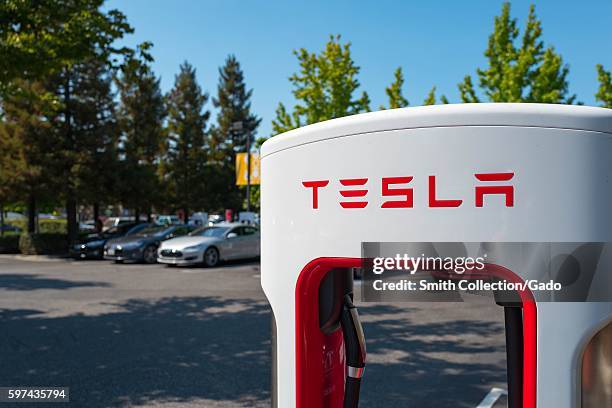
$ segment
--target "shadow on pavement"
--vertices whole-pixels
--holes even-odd
[[[251,401],[250,406],[269,399],[270,357],[270,321],[269,308],[265,303],[247,300],[221,300],[215,297],[171,298],[156,301],[132,300],[118,306],[118,312],[94,316],[76,315],[48,319],[38,310],[0,310],[0,324],[3,329],[0,338],[0,385],[5,386],[70,386],[71,407],[125,407],[165,401],[181,402],[200,399],[215,401]]]
[[[44,289],[68,289],[82,287],[110,287],[109,283],[100,282],[72,281],[48,278],[33,274],[0,274],[0,289],[14,290],[21,291]]]
[[[51,318],[36,310],[0,310],[0,385],[5,386],[70,386],[72,407],[125,407],[196,401],[226,402],[228,406],[266,406],[270,397],[270,309],[264,301],[210,297],[170,297],[154,301],[132,300],[116,305],[118,311],[94,316],[79,315]],[[490,341],[490,337],[504,332],[502,322],[460,319],[441,322],[419,322],[409,307],[381,305],[361,306],[368,347],[369,361],[362,387],[362,406],[367,407],[474,407],[488,391],[492,382],[505,382],[503,346]]]
[[[505,360],[503,355],[499,358],[485,358],[491,353],[505,353],[504,345],[494,346],[489,337],[504,332],[503,322],[475,320],[461,320],[421,323],[415,318],[409,318],[412,308],[382,305],[370,306],[361,305],[360,314],[366,321],[364,325],[369,359],[361,390],[363,407],[475,407],[490,389],[492,383],[506,381]],[[368,316],[388,315],[379,320],[369,321]],[[448,303],[448,307],[457,307],[455,303]],[[482,341],[474,340],[474,335]]]

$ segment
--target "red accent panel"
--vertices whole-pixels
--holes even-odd
[[[322,351],[329,347],[330,340],[319,330],[318,311],[318,291],[321,281],[327,272],[335,268],[351,268],[360,267],[362,260],[358,258],[318,258],[305,265],[298,278],[295,291],[296,351],[296,408],[341,408],[342,401],[337,394],[343,395],[344,389],[338,385],[344,381],[344,376],[335,371],[336,380],[325,376],[324,359]],[[524,356],[523,369],[523,408],[536,408],[537,386],[537,307],[532,293],[528,290],[519,293],[523,309]],[[491,275],[514,282],[523,282],[520,277],[505,267],[493,264],[486,264],[486,269],[481,273]]]
[[[367,184],[368,178],[358,178],[356,179],[341,179],[340,182],[343,186],[358,186]]]
[[[391,200],[384,202],[381,206],[381,208],[413,208],[413,188],[399,188],[391,189],[389,186],[393,184],[407,184],[414,178],[410,175],[405,177],[388,177],[382,178],[382,194],[384,197],[397,196],[401,196],[405,197],[405,200],[397,200],[395,201]]]
[[[306,188],[312,188],[313,190],[312,201],[312,208],[317,210],[318,206],[318,188],[327,186],[329,184],[329,180],[322,180],[320,181],[306,181],[302,183]]]
[[[462,204],[462,200],[440,199],[436,199],[436,176],[430,176],[428,181],[429,185],[429,207],[436,208],[441,208],[446,207],[450,208],[454,207],[458,207]]]
[[[334,268],[351,268],[360,266],[360,258],[318,258],[307,264],[299,275],[295,290],[296,336],[296,408],[341,408],[344,395],[344,366],[341,375],[336,374],[335,378],[325,376],[324,359],[324,353],[330,342],[319,328],[318,293],[321,281],[327,272]],[[337,401],[331,406],[332,401]]]

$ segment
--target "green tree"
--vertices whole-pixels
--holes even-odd
[[[137,219],[142,211],[146,211],[147,219],[151,219],[151,203],[160,203],[160,185],[158,175],[158,168],[166,135],[164,127],[166,112],[164,97],[160,88],[160,80],[156,77],[151,68],[153,59],[149,53],[150,44],[146,43],[138,46],[138,54],[128,57],[122,67],[120,74],[115,78],[115,83],[119,92],[120,102],[118,113],[118,118],[121,134],[122,155],[121,170],[122,178],[120,196],[121,201],[129,208],[133,208]]]
[[[310,52],[303,48],[293,52],[299,60],[300,71],[292,75],[289,79],[293,86],[293,94],[297,102],[292,113],[288,111],[281,102],[276,111],[276,117],[272,123],[274,134],[281,133],[304,125],[363,112],[370,110],[369,106],[370,100],[367,93],[363,92],[360,97],[355,98],[354,94],[360,86],[357,76],[360,70],[353,60],[351,54],[350,43],[341,44],[339,36],[331,36],[323,51],[318,54]]]
[[[425,100],[424,99],[423,105],[432,105],[436,104],[436,98],[435,94],[436,88],[437,87],[433,86]]]
[[[55,182],[58,190],[65,201],[69,241],[74,241],[78,236],[77,204],[95,204],[100,197],[108,196],[114,189],[113,178],[117,154],[118,131],[115,118],[115,102],[112,90],[112,73],[105,60],[92,59],[62,70],[47,81],[47,89],[55,94],[61,102],[57,110],[48,120],[53,124],[51,138],[54,144],[52,159],[52,163],[46,176]]]
[[[35,233],[35,225],[37,205],[48,197],[53,188],[50,184],[52,180],[44,174],[50,165],[50,153],[55,148],[51,134],[51,122],[47,119],[54,110],[47,100],[40,99],[36,96],[46,91],[40,83],[18,80],[18,85],[22,92],[6,95],[2,102],[3,119],[0,124],[0,199],[3,203],[10,202],[25,202],[28,214],[28,232]]]
[[[187,221],[190,209],[202,209],[205,205],[205,181],[208,180],[207,155],[208,142],[206,128],[210,113],[204,109],[209,97],[207,93],[203,93],[197,82],[195,69],[185,61],[180,67],[180,72],[175,78],[175,83],[167,98],[168,114],[168,128],[169,136],[166,148],[166,156],[161,167],[163,175],[173,202],[177,208],[182,210]]]
[[[235,184],[235,155],[239,152],[246,152],[247,139],[248,137],[252,149],[261,119],[251,112],[251,103],[252,89],[247,90],[243,72],[238,61],[234,55],[229,55],[226,60],[224,66],[219,68],[219,80],[217,88],[217,95],[213,100],[213,104],[218,110],[216,126],[211,130],[211,142],[209,158],[215,176],[211,178],[209,188],[209,207],[219,210],[226,208],[239,209],[244,201],[244,196],[239,188]],[[242,123],[239,131],[233,128],[236,122]]]
[[[612,108],[612,76],[610,71],[606,71],[602,65],[598,64],[596,67],[598,74],[598,80],[600,84],[598,91],[595,96],[597,101],[601,102],[603,107]]]
[[[78,81],[84,74],[84,65],[93,64],[114,65],[116,55],[131,53],[128,48],[115,48],[115,40],[132,31],[123,14],[115,10],[103,11],[104,0],[6,0],[0,7],[0,53],[3,57],[0,63],[0,95],[6,96],[26,93],[29,98],[39,99],[42,104],[50,104],[55,106],[47,119],[53,128],[49,138],[54,144],[46,152],[54,151],[52,156],[61,162],[45,169],[45,179],[61,181],[58,187],[66,203],[68,234],[70,241],[76,239],[78,231],[76,206],[77,202],[77,189],[81,181],[78,177],[85,160],[79,146],[82,141],[80,133],[84,128],[78,129],[75,109],[83,106],[81,101],[73,101],[73,93],[80,85]],[[19,85],[38,80],[44,84],[40,93],[33,94]],[[28,146],[29,148],[43,150],[38,147]],[[87,126],[96,126],[93,122]]]
[[[114,46],[115,40],[133,31],[122,13],[114,9],[106,11],[101,10],[104,0],[5,0],[0,3],[0,77],[0,95],[15,91],[24,82],[14,81],[18,79],[41,80],[76,63],[98,57],[104,52],[109,58],[112,54],[129,52],[128,48],[118,48]]]
[[[404,78],[403,73],[401,67],[398,67],[394,73],[394,81],[385,90],[386,94],[388,98],[389,109],[401,108],[405,107],[409,105],[409,101],[404,97],[402,93],[402,89],[404,82]],[[381,105],[380,110],[385,109],[385,107]]]
[[[551,47],[545,48],[542,39],[542,26],[535,13],[535,6],[531,4],[526,25],[519,43],[518,39],[520,32],[516,20],[510,16],[510,3],[503,3],[501,15],[494,18],[494,32],[490,35],[485,55],[488,61],[488,67],[477,70],[481,92],[490,102],[574,103],[575,95],[569,95],[567,76],[570,68],[563,63],[562,57]],[[479,102],[470,76],[466,76],[463,82],[459,84],[462,102]]]

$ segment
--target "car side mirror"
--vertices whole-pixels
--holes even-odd
[[[235,238],[239,235],[235,234],[237,233],[231,232],[227,234],[227,237],[228,239]]]

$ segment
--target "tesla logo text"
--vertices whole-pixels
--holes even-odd
[[[509,183],[514,176],[514,172],[504,173],[478,173],[474,174],[476,181],[474,188],[474,207],[483,207],[485,202],[485,196],[496,195],[502,195],[506,207],[514,207],[514,186]],[[400,176],[398,177],[384,177],[380,180],[382,186],[380,196],[386,200],[381,204],[381,208],[414,208],[414,190],[411,185],[414,176]],[[339,180],[341,187],[339,191],[340,196],[338,201],[341,207],[347,209],[361,209],[368,206],[368,178],[348,178]],[[452,208],[459,207],[464,203],[463,199],[445,197],[437,183],[437,176],[431,174],[428,178],[428,208]],[[311,190],[312,208],[318,210],[320,190],[327,188],[331,180],[313,180],[301,182],[304,187]]]

